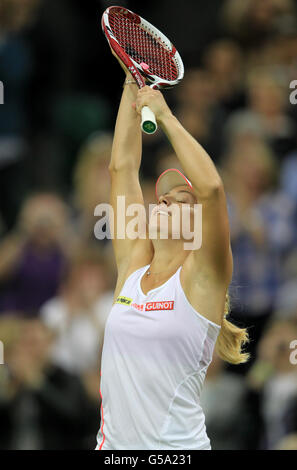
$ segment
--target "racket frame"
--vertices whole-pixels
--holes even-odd
[[[135,80],[139,88],[143,88],[149,81],[151,89],[166,89],[176,85],[181,81],[184,75],[184,68],[182,60],[178,52],[169,39],[159,30],[143,18],[129,10],[123,7],[117,6],[111,6],[106,9],[102,16],[101,24],[103,32],[111,48],[128,69]],[[174,80],[167,80],[156,75],[143,70],[141,66],[131,57],[126,53],[119,43],[113,32],[109,22],[109,15],[112,10],[125,16],[138,25],[151,35],[169,51],[172,59],[175,63],[177,70],[177,78]],[[151,110],[146,105],[142,110],[142,122],[141,126],[143,131],[150,134],[155,132],[157,128],[157,123]]]

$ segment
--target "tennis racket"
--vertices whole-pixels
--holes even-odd
[[[184,70],[182,59],[176,49],[166,36],[156,28],[138,15],[125,8],[118,6],[111,6],[105,10],[102,16],[102,29],[111,48],[128,69],[140,88],[144,87],[148,82],[153,89],[160,89],[169,88],[177,84],[183,78]],[[157,125],[154,113],[147,106],[143,106],[141,113],[141,127],[144,132],[150,134],[154,133],[157,129]]]

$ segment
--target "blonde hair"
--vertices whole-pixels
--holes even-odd
[[[230,311],[230,298],[227,292],[224,312],[224,316],[217,342],[216,346],[216,350],[218,354],[221,359],[232,364],[238,364],[247,362],[249,359],[249,353],[244,352],[242,351],[243,347],[249,340],[247,330],[244,328],[240,328],[235,325],[226,319]]]

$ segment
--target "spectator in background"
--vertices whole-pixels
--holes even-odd
[[[106,258],[96,250],[88,248],[83,248],[74,255],[60,289],[60,294],[43,305],[40,312],[41,318],[44,323],[54,334],[54,341],[52,345],[51,355],[53,363],[70,372],[79,373],[94,372],[97,376],[100,369],[101,353],[103,342],[105,323],[113,302],[113,295],[111,289],[111,273]]]
[[[250,437],[254,430],[255,426],[249,413],[247,402],[247,391],[245,382],[243,378],[225,370],[224,363],[215,352],[211,363],[208,369],[205,384],[201,396],[201,405],[205,414],[206,424],[211,441],[213,450],[235,450],[246,449],[249,443]]]
[[[176,109],[176,114],[185,127],[203,146],[216,162],[221,154],[222,146],[222,132],[223,128],[222,124],[226,119],[226,114],[222,107],[218,104],[218,92],[214,75],[208,71],[203,69],[196,68],[187,70],[187,72],[180,87],[176,89],[177,104]]]
[[[297,183],[296,185],[297,179],[297,151],[295,151],[285,157],[283,164],[280,181],[282,189],[295,203],[297,206]]]
[[[248,107],[234,113],[227,122],[225,127],[225,131],[229,140],[233,138],[244,131],[255,135],[264,139],[269,143],[279,159],[283,158],[287,153],[295,148],[296,144],[296,125],[293,119],[287,115],[289,102],[288,97],[288,84],[286,80],[269,69],[257,69],[251,71],[248,77],[247,87],[248,103]]]
[[[87,393],[79,378],[52,364],[49,359],[49,350],[52,340],[52,335],[38,319],[16,319],[20,333],[14,338],[6,352],[5,366],[1,366],[0,373],[1,384],[0,395],[0,448],[13,450],[66,449],[88,449],[94,446],[91,436],[95,434],[99,419],[98,405]]]
[[[40,0],[29,0],[25,1],[11,0],[1,0],[0,7],[0,79],[3,83],[4,89],[4,104],[0,104],[0,214],[3,219],[5,231],[11,229],[15,220],[15,215],[18,209],[27,184],[24,161],[22,161],[27,152],[26,133],[28,129],[28,117],[26,116],[25,103],[27,89],[33,66],[30,43],[25,39],[24,32],[34,21]]]
[[[110,190],[110,177],[108,167],[110,159],[112,144],[112,134],[101,133],[90,136],[80,150],[76,167],[74,171],[74,188],[73,203],[78,212],[75,223],[77,232],[81,241],[87,243],[94,242],[94,223],[95,225],[94,211],[97,205],[101,203],[108,203]]]
[[[294,16],[295,12],[294,0],[226,0],[223,4],[221,14],[223,28],[244,47],[246,52],[252,49],[257,49],[266,41],[278,31],[278,25],[282,22],[287,21]]]
[[[41,305],[56,294],[67,260],[73,239],[72,235],[69,231],[69,226],[67,209],[62,200],[54,194],[40,193],[28,198],[23,205],[16,228],[0,244],[0,312],[9,311],[31,312],[36,314]]]
[[[282,73],[288,78],[288,83],[295,78],[296,74],[297,25],[296,18],[290,16],[288,22],[284,22],[283,27],[278,27],[279,31],[261,45],[254,49],[246,64],[248,68],[252,68],[261,66],[264,67],[269,67]]]
[[[295,236],[292,244],[292,248],[283,265],[285,281],[279,293],[276,307],[279,317],[297,317],[297,248],[297,152],[293,152],[292,154],[288,155],[284,161],[281,172],[280,181],[282,191],[292,202],[294,209],[292,216]]]
[[[276,180],[277,168],[274,156],[267,145],[254,138],[242,138],[234,142],[225,157],[224,176],[228,198],[232,248],[234,263],[233,281],[230,288],[233,319],[249,327],[251,359],[247,365],[249,368],[254,359],[256,345],[274,308],[276,297],[282,281],[282,264],[283,256],[291,245],[295,237],[294,226],[292,222],[292,213],[294,209],[292,202],[276,189]],[[239,366],[233,371],[245,371],[246,367]]]
[[[98,130],[109,129],[112,107],[107,100],[109,89],[104,81],[102,66],[109,54],[109,50],[105,47],[105,39],[98,28],[98,17],[100,6],[97,2],[86,2],[82,0],[41,0],[37,20],[26,35],[31,47],[33,58],[33,71],[28,90],[26,115],[30,128],[28,161],[32,185],[65,194],[72,190],[72,174],[78,150],[88,135]],[[112,90],[113,77],[108,82]],[[20,4],[29,3],[21,0]]]
[[[206,70],[208,71],[215,82],[215,87],[217,99],[220,105],[221,105],[227,114],[245,105],[245,96],[243,86],[243,59],[240,47],[233,41],[226,39],[222,39],[211,44],[206,50],[204,54],[204,61]]]
[[[293,430],[291,420],[288,420],[288,411],[293,399],[297,400],[297,376],[296,365],[289,359],[293,349],[290,346],[292,341],[297,339],[297,322],[290,320],[274,320],[268,327],[264,335],[259,344],[258,351],[257,360],[249,371],[248,378],[249,386],[259,392],[261,397],[260,405],[264,428],[264,433],[262,447],[266,449],[271,449],[275,448],[279,441],[289,433],[297,430],[297,422]]]
[[[285,429],[286,435],[283,439],[284,439],[290,436],[297,435],[297,390],[296,392],[292,398],[288,400],[288,403],[286,407],[286,411],[284,412],[283,421],[283,426],[281,426]],[[294,354],[294,358],[296,361],[296,348]],[[297,443],[295,440],[295,447],[297,451]],[[294,342],[295,346],[296,347],[296,342],[295,344]]]

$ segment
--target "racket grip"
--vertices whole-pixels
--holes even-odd
[[[148,134],[152,134],[156,132],[157,128],[157,124],[156,119],[154,114],[148,106],[144,106],[141,111],[141,127],[142,131]]]

